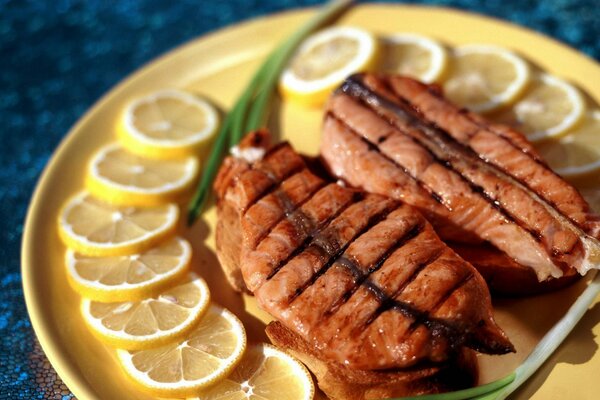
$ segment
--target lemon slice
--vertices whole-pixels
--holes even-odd
[[[588,174],[592,172],[600,170],[600,111],[587,112],[582,123],[562,137],[556,140],[550,140],[542,142],[537,146],[540,153],[552,168],[562,176],[569,177]]]
[[[208,286],[203,279],[192,275],[187,282],[169,289],[156,296],[138,301],[118,302],[107,303],[97,302],[83,298],[81,305],[81,311],[85,321],[95,334],[105,343],[114,347],[133,350],[147,349],[160,346],[176,340],[189,332],[208,308],[210,296]]]
[[[113,256],[139,253],[154,246],[175,232],[179,213],[178,207],[173,204],[144,208],[115,206],[93,197],[88,192],[81,192],[68,200],[59,215],[58,223],[60,237],[69,248],[84,255],[95,256]]]
[[[71,250],[66,251],[67,275],[72,286],[80,295],[95,301],[107,302],[140,300],[156,293],[174,280],[180,277],[188,270],[191,258],[191,246],[186,240],[176,237],[156,247],[139,254],[110,257],[91,257],[78,254]]]
[[[219,123],[219,115],[215,108],[207,101],[183,91],[175,90],[162,90],[134,101],[125,109],[123,121],[118,128],[119,136],[123,144],[131,151],[140,155],[153,158],[164,159],[180,158],[198,153],[202,146],[211,140],[217,131]]]
[[[540,141],[552,137],[560,136],[580,122],[585,112],[585,104],[582,96],[578,89],[563,80],[547,74],[543,74],[535,78],[522,98],[513,106],[512,111],[518,129],[525,133],[528,139],[533,142]]]
[[[448,98],[457,104],[468,108],[476,112],[489,112],[511,103],[523,92],[530,80],[530,68],[525,61],[513,53],[505,49],[493,46],[483,45],[465,45],[455,49],[450,64],[448,76],[444,84],[444,90]]]
[[[196,157],[187,157],[181,160],[158,160],[142,157],[129,152],[117,143],[112,143],[99,150],[93,158],[90,164],[86,182],[89,191],[97,197],[115,204],[126,205],[148,206],[161,204],[179,199],[183,193],[187,192],[193,184],[198,172],[199,164]]]
[[[198,396],[189,400],[235,400],[250,399],[273,400],[311,400],[314,396],[315,388],[308,370],[296,359],[272,346],[267,344],[259,344],[248,349],[240,363],[229,376],[213,386],[198,393]]]
[[[375,36],[364,30],[352,27],[338,27],[322,30],[308,37],[300,46],[287,68],[283,71],[280,81],[280,89],[284,97],[307,106],[317,106],[322,104],[326,99],[331,91],[337,86],[349,75],[356,72],[371,69],[376,59],[378,45]]]
[[[383,41],[381,69],[385,72],[406,75],[417,79],[426,83],[431,83],[440,79],[446,69],[448,62],[448,57],[446,49],[439,43],[432,39],[423,36],[412,34],[397,34],[392,36],[386,37]]]
[[[215,383],[229,374],[241,359],[246,347],[246,335],[242,323],[231,312],[213,305],[209,309],[192,331],[181,341],[153,349],[136,351],[118,350],[117,355],[126,373],[142,388],[156,395],[178,397],[195,395],[199,389]]]

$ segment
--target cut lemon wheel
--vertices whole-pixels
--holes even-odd
[[[91,161],[86,179],[88,190],[97,197],[115,204],[126,205],[148,206],[161,204],[178,199],[189,190],[195,179],[198,172],[199,163],[196,157],[189,157],[179,160],[157,160],[139,156],[128,151],[117,143],[112,143],[99,150]]]
[[[585,104],[582,96],[578,89],[563,80],[547,74],[543,74],[535,78],[528,89],[517,103],[512,108],[516,127],[524,133],[530,141],[535,142],[562,135],[579,123],[585,113]]]
[[[375,36],[364,30],[352,27],[341,27],[337,26],[320,31],[309,37],[302,43],[289,65],[281,75],[280,84],[280,89],[284,97],[307,106],[317,106],[322,104],[333,89],[337,86],[349,75],[356,72],[370,69],[375,63],[377,57],[378,44]]]
[[[440,79],[446,69],[448,61],[447,51],[441,44],[434,40],[423,36],[412,34],[399,34],[387,37],[382,42],[382,55],[381,68],[384,72],[400,74],[412,77],[427,83],[431,83]]]
[[[81,192],[68,200],[59,215],[58,223],[60,237],[69,248],[84,255],[95,256],[114,256],[140,253],[154,246],[175,232],[179,213],[178,207],[173,204],[144,208],[115,206],[98,199],[86,192]]]
[[[241,359],[246,347],[246,335],[242,323],[231,312],[213,305],[201,319],[194,329],[181,341],[153,349],[136,351],[118,350],[117,354],[122,365],[127,374],[142,388],[158,396],[191,396],[196,394],[199,389],[213,384],[228,375]]]
[[[176,237],[158,246],[139,254],[109,257],[88,257],[67,249],[66,256],[67,275],[72,286],[80,295],[95,301],[108,302],[140,300],[155,294],[176,279],[182,276],[188,270],[191,258],[191,246],[186,240]]]
[[[95,334],[105,343],[114,347],[133,350],[153,348],[175,341],[188,333],[208,308],[210,295],[206,282],[201,278],[191,275],[188,281],[166,290],[159,295],[139,301],[117,302],[107,303],[97,302],[83,298],[81,305],[81,311],[86,322]]]
[[[219,116],[217,111],[210,103],[189,93],[177,90],[163,90],[134,101],[125,109],[124,117],[118,128],[119,136],[123,144],[131,151],[143,156],[161,159],[172,159],[197,154],[200,149],[214,137],[219,125]]]
[[[586,114],[581,124],[557,140],[548,140],[541,143],[537,146],[540,153],[552,168],[558,173],[564,176],[569,177],[588,174],[592,172],[600,170],[600,111],[597,110]]]
[[[312,379],[307,369],[298,361],[286,353],[268,344],[260,344],[252,347],[247,350],[241,362],[228,377],[213,386],[200,392],[198,396],[189,400],[237,400],[250,399],[273,400],[309,400],[313,398],[315,390]]]
[[[505,49],[493,46],[483,45],[465,45],[455,49],[450,63],[448,75],[444,85],[444,90],[449,99],[457,104],[468,108],[476,112],[488,112],[512,103],[526,88],[530,79],[530,69],[528,63],[513,53]]]

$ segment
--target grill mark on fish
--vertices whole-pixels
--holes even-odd
[[[314,246],[327,260],[323,266],[316,272],[306,284],[296,289],[287,302],[290,304],[303,293],[306,289],[314,284],[318,278],[325,274],[337,261],[341,259],[341,265],[346,266],[351,271],[353,270],[354,266],[353,262],[347,258],[342,256],[350,245],[356,241],[360,236],[371,229],[380,222],[384,220],[394,211],[399,207],[393,204],[392,205],[375,214],[370,217],[364,227],[359,231],[345,244],[334,253],[328,253],[324,247],[316,245]],[[350,265],[343,265],[348,263],[353,263]],[[332,248],[332,246],[327,247]]]
[[[386,295],[385,292],[375,285],[366,286],[377,299],[380,304],[376,311],[368,319],[362,329],[372,323],[385,311],[394,308],[397,301],[395,298],[403,292],[410,283],[412,283],[420,273],[423,270],[429,265],[439,259],[444,252],[444,249],[440,249],[434,253],[427,259],[419,264],[410,275],[391,296]],[[402,309],[398,309],[407,317],[413,319],[413,314],[403,312],[406,310]]]
[[[396,299],[386,297],[386,302],[381,305],[373,316],[366,321],[365,325],[355,328],[355,331],[363,330],[376,321],[384,312],[393,310],[398,312],[411,321],[411,323],[404,336],[408,336],[415,331],[417,327],[423,325],[431,333],[432,337],[443,336],[447,338],[451,348],[463,345],[464,340],[457,341],[456,339],[464,336],[459,327],[447,320],[442,320],[431,316],[433,312],[419,310],[407,302]],[[474,275],[470,274],[467,279],[461,282],[461,284],[454,287],[448,292],[448,296],[444,301],[463,285],[467,283]],[[377,291],[380,289],[374,288],[373,290]],[[440,301],[440,306],[444,303]],[[386,296],[382,292],[381,295]]]
[[[329,215],[327,219],[320,224],[317,224],[299,208],[291,214],[285,216],[287,220],[291,222],[295,229],[303,232],[306,236],[302,243],[298,246],[267,275],[266,280],[270,280],[276,273],[292,259],[296,256],[301,253],[313,242],[313,238],[317,235],[350,206],[361,199],[365,194],[361,192],[354,192],[354,193],[350,200],[345,203],[336,213]]]
[[[385,261],[395,252],[403,246],[408,244],[423,231],[425,225],[422,221],[412,227],[388,249],[381,256],[373,265],[368,268],[366,273],[362,272],[363,268],[355,261],[343,255],[339,259],[334,262],[347,268],[352,274],[355,280],[355,284],[353,288],[342,295],[324,315],[327,316],[334,314],[337,309],[342,305],[347,302],[350,297],[363,285],[369,289],[374,288],[381,292],[375,283],[369,280],[369,276],[381,268]]]
[[[276,176],[269,170],[261,168],[255,168],[254,163],[251,168],[261,172],[267,176],[271,183],[268,187],[267,187],[248,203],[242,211],[242,216],[255,204],[266,196],[275,191],[279,186],[282,182],[288,179],[294,175],[300,173],[307,168],[304,165],[293,168],[289,171],[280,179]]]
[[[247,241],[241,242],[243,255],[239,261],[244,280],[257,297],[260,306],[321,351],[328,360],[345,363],[351,368],[364,369],[409,368],[417,363],[440,362],[451,356],[450,341],[458,346],[480,347],[486,352],[500,353],[513,350],[505,336],[493,321],[489,296],[482,280],[461,289],[459,302],[453,301],[458,293],[443,305],[426,326],[422,326],[404,343],[399,340],[412,321],[396,311],[386,313],[360,335],[352,335],[351,330],[365,321],[381,304],[370,292],[379,289],[390,295],[412,275],[419,264],[444,248],[449,256],[435,265],[450,270],[450,274],[423,274],[416,280],[426,283],[434,297],[425,302],[415,301],[419,286],[415,282],[398,297],[412,305],[416,310],[427,311],[458,279],[474,269],[448,250],[435,234],[427,221],[411,207],[400,202],[331,184],[314,195],[307,194],[321,183],[319,178],[303,175],[290,182],[285,181],[247,215],[248,221],[241,226],[244,236],[255,238],[275,219],[281,218],[267,240],[262,241],[259,249],[251,250]],[[219,193],[220,218],[237,218],[241,213],[225,214],[226,207],[236,207],[237,212],[270,183],[264,174],[254,171],[228,193]],[[301,161],[286,149],[269,160],[272,177],[280,178]],[[345,293],[353,289],[357,291],[326,320],[322,317]],[[288,297],[307,282],[306,290],[294,304],[287,303]],[[252,165],[229,157],[229,163],[238,163],[240,172]],[[443,322],[457,325],[461,330],[443,329]],[[368,157],[380,161],[375,165],[386,165],[377,153]],[[427,235],[416,232],[416,226],[422,226]],[[230,174],[221,185],[237,178]],[[308,196],[312,201],[296,206]],[[261,218],[268,222],[258,230]],[[217,243],[218,252],[228,251]],[[419,189],[406,176],[406,180],[415,189]],[[478,334],[469,340],[470,332]],[[393,171],[393,163],[385,166]],[[361,152],[367,149],[361,143]],[[274,273],[268,282],[266,276]]]
[[[520,146],[509,136],[500,131],[493,129],[493,127],[482,123],[472,118],[468,109],[463,108],[460,113],[466,118],[481,129],[487,130],[502,137],[504,139],[514,148],[519,151],[526,154],[534,161],[542,166],[547,167],[547,164],[538,155],[533,153],[527,148]],[[429,93],[439,99],[443,99],[442,94],[438,91],[427,88]],[[422,114],[416,106],[411,103],[411,108],[421,116]],[[392,88],[393,92],[404,100],[408,102],[408,99],[398,93]],[[476,153],[484,162],[490,162],[485,156]],[[472,138],[475,133],[467,132],[467,137]]]
[[[513,185],[527,194],[538,204],[542,206],[550,216],[560,222],[566,222],[572,233],[579,235],[585,235],[578,223],[558,209],[554,203],[542,197],[526,184],[509,173],[504,169],[492,163],[486,158],[476,152],[468,146],[460,142],[447,131],[432,121],[429,121],[417,107],[397,92],[387,79],[382,79],[381,83],[390,91],[396,95],[395,99],[403,106],[414,112],[417,116],[412,115],[408,111],[390,102],[390,106],[396,114],[400,114],[409,121],[410,126],[414,127],[428,136],[430,140],[437,141],[436,145],[442,148],[451,147],[450,151],[464,153],[474,165],[487,171],[503,182]],[[553,247],[549,249],[549,254],[554,257],[572,254],[580,240],[573,242],[569,249],[562,251]],[[531,229],[532,234],[537,235],[538,239],[542,241],[542,233]],[[486,127],[471,119],[470,120],[482,129]],[[397,125],[378,114],[389,123],[401,130]],[[505,139],[510,141],[510,137],[497,133]],[[570,267],[563,262],[561,267],[566,268]],[[513,144],[518,150],[522,148]],[[543,166],[547,168],[544,162],[540,162]],[[492,200],[499,204],[498,200]],[[516,220],[518,218],[512,213]]]
[[[445,207],[449,209],[447,205],[443,201],[443,199],[423,182],[419,178],[415,177],[403,166],[397,163],[392,159],[388,157],[380,151],[376,145],[371,142],[367,140],[361,135],[356,132],[343,121],[339,118],[332,112],[329,109],[325,114],[325,118],[332,118],[341,123],[354,133],[367,145],[370,150],[376,152],[387,161],[393,164],[410,178],[416,182],[421,188],[427,192],[433,200]],[[384,140],[388,138],[385,136]]]
[[[285,180],[280,183],[278,188],[273,193],[277,198],[279,203],[282,207],[284,213],[269,226],[260,236],[256,238],[256,244],[254,250],[273,230],[284,218],[288,218],[293,212],[299,209],[315,195],[319,191],[325,187],[328,183],[326,181],[322,181],[306,198],[297,204],[294,204],[287,194],[281,189],[281,185]],[[298,172],[301,173],[305,170]]]
[[[422,313],[427,315],[427,319],[430,319],[429,315],[433,315],[453,294],[463,286],[467,284],[470,280],[474,278],[474,274],[470,273],[462,278],[456,282],[452,286],[438,301],[427,313]],[[410,325],[409,332],[411,332],[415,329],[420,325],[424,323],[425,321],[417,319]]]
[[[516,215],[508,210],[497,200],[489,196],[485,189],[466,177],[455,168],[450,161],[439,158],[423,140],[416,139],[411,135],[405,132],[391,120],[376,108],[375,103],[379,103],[382,107],[386,108],[408,120],[408,124],[428,136],[428,140],[436,141],[445,140],[453,145],[464,149],[465,156],[481,160],[471,149],[467,149],[444,130],[432,123],[425,123],[399,106],[380,96],[368,88],[363,88],[362,83],[351,81],[354,85],[346,84],[342,87],[345,93],[356,99],[361,104],[374,112],[389,125],[395,128],[397,132],[404,135],[426,150],[434,160],[457,174],[466,183],[470,186],[473,192],[478,194],[501,213],[506,218],[520,227],[531,235],[537,242],[541,243],[543,238],[542,233],[528,226],[528,224]],[[477,167],[484,168],[502,181],[513,184],[535,199],[554,218],[553,213],[548,209],[543,200],[529,189],[520,185],[510,177],[500,171],[493,165],[485,163],[478,163]],[[555,248],[544,246],[547,252],[553,259],[561,255],[570,254],[580,241],[575,241],[567,251],[561,251]],[[564,261],[556,260],[557,265],[564,269],[569,267]],[[444,147],[449,145],[446,143],[436,143],[432,146]],[[365,101],[364,96],[373,97],[375,101]],[[365,90],[356,90],[356,85]],[[442,139],[433,135],[442,135]],[[434,133],[426,132],[433,129]],[[362,97],[356,98],[357,93]],[[397,99],[401,102],[406,103],[401,99]],[[450,151],[462,151],[454,149]]]
[[[543,193],[543,188],[539,188],[541,194],[537,195],[536,188],[528,180],[518,176],[500,162],[496,162],[489,159],[485,153],[480,153],[472,149],[471,144],[467,143],[463,143],[452,135],[448,133],[452,140],[456,141],[458,145],[474,152],[477,158],[495,168],[502,173],[508,176],[516,182],[535,194],[536,198],[548,205],[563,218],[571,223],[580,230],[587,233],[590,228],[588,225],[589,220],[578,221],[576,217],[565,211],[557,201],[553,200],[551,195]],[[520,145],[514,141],[512,137],[501,130],[481,119],[478,120],[473,113],[467,111],[460,113],[466,119],[482,131],[497,136],[511,147],[522,153],[539,168],[559,181],[565,183],[562,177],[549,167],[546,162],[537,155],[534,148],[528,143],[523,143],[529,147]],[[380,80],[384,84],[402,101],[408,105],[410,109],[426,121],[436,126],[439,126],[429,119],[425,117],[424,113],[408,98],[404,96],[396,90],[395,86],[389,83],[389,79]],[[438,100],[445,101],[441,93],[428,87],[427,92],[431,94]],[[587,214],[589,218],[589,207],[582,198],[580,198],[585,205],[583,209],[578,210],[578,212]],[[470,141],[475,135],[475,133],[464,131]],[[359,78],[354,76],[349,79],[357,80]],[[590,236],[597,238],[592,232]],[[577,196],[581,196],[575,190]],[[526,138],[522,140],[526,142]]]
[[[421,146],[430,156],[436,162],[457,175],[459,179],[469,186],[472,192],[482,197],[485,201],[499,212],[507,223],[512,223],[518,226],[524,231],[528,233],[536,242],[541,242],[541,237],[537,232],[532,230],[528,227],[523,225],[521,221],[514,218],[508,211],[504,209],[500,203],[489,197],[483,188],[470,181],[457,171],[453,167],[450,163],[439,158],[426,147],[412,137],[407,135],[405,136],[410,139],[415,143]],[[381,156],[396,166],[409,176],[417,180],[407,169],[390,157],[385,154],[376,146],[375,146],[359,133],[336,116],[331,116],[346,128],[350,132],[373,146],[373,151],[377,151]],[[424,187],[429,193],[434,194],[441,200],[441,196],[434,192],[432,188],[423,183]],[[391,123],[382,116],[378,114],[381,117],[389,124]],[[442,203],[449,209],[447,205],[442,201]],[[400,134],[405,134],[399,131]]]

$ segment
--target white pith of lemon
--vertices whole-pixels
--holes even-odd
[[[67,276],[72,287],[82,296],[95,301],[109,302],[138,300],[151,296],[176,279],[184,275],[189,267],[192,252],[190,244],[184,238],[176,237],[142,253],[122,256],[104,257],[93,257],[81,255],[71,250],[67,250],[65,260],[67,271]]]
[[[153,349],[135,351],[117,350],[118,359],[126,372],[140,388],[156,395],[178,397],[195,395],[199,389],[214,384],[228,375],[241,359],[246,347],[246,335],[243,325],[235,315],[225,309],[212,305],[191,332],[183,340]]]
[[[142,157],[130,152],[117,143],[112,143],[100,149],[91,160],[86,180],[87,189],[97,197],[115,204],[126,205],[150,206],[178,200],[184,193],[188,192],[194,182],[198,172],[199,164],[196,157],[189,157],[179,160],[159,160]]]
[[[119,348],[134,350],[154,348],[172,342],[188,333],[199,320],[208,308],[210,296],[208,286],[203,279],[192,274],[186,281],[168,289],[155,296],[136,301],[114,302],[108,303],[92,301],[84,298],[81,304],[81,311],[85,321],[92,330],[104,343]]]
[[[509,50],[491,45],[464,45],[456,48],[452,54],[448,73],[444,85],[444,90],[447,97],[456,104],[466,107],[476,112],[489,112],[512,103],[526,88],[530,79],[530,68],[527,62]]]
[[[426,83],[431,83],[439,80],[446,70],[448,63],[448,57],[446,49],[438,42],[430,38],[419,35],[407,33],[403,33],[385,37],[382,41],[382,57],[380,69],[384,72],[405,75],[419,80]]]
[[[315,390],[313,382],[309,372],[300,362],[286,353],[269,344],[259,344],[247,349],[242,360],[227,378],[208,388],[199,392],[198,396],[188,400],[240,400],[250,398],[265,400],[309,400],[313,398]]]
[[[149,158],[168,159],[180,158],[197,154],[203,146],[210,142],[218,130],[219,122],[219,115],[216,109],[208,101],[184,91],[172,89],[159,91],[133,101],[125,109],[123,118],[117,129],[121,141],[126,148],[135,153]]]
[[[372,68],[377,57],[378,45],[376,37],[371,33],[362,29],[352,27],[336,26],[317,32],[306,39],[300,46],[288,66],[283,72],[280,79],[280,89],[284,97],[307,106],[318,106],[324,102],[332,90],[336,87],[349,75]]]
[[[112,205],[96,198],[84,191],[70,198],[60,212],[58,221],[60,237],[69,248],[81,254],[92,256],[112,256],[134,254],[144,251],[156,245],[175,233],[179,212],[178,206],[171,204],[143,208]]]
[[[600,110],[596,110],[586,113],[582,122],[572,130],[568,131],[564,136],[554,140],[547,140],[542,142],[537,145],[538,150],[543,157],[554,170],[561,175],[567,177],[572,177],[582,175],[586,175],[600,170]]]
[[[531,142],[536,142],[560,136],[576,126],[584,116],[586,107],[583,97],[577,88],[565,81],[549,74],[542,74],[533,79],[528,89],[512,108],[517,128],[523,132]]]

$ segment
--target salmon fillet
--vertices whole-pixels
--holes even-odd
[[[255,296],[261,307],[329,359],[354,369],[375,370],[410,367],[424,363],[444,363],[465,346],[483,352],[497,354],[513,351],[512,345],[493,320],[489,292],[481,275],[442,242],[426,219],[412,207],[397,200],[348,188],[338,183],[332,183],[313,173],[287,142],[268,149],[263,158],[255,163],[229,156],[215,183],[220,218],[237,218],[239,231],[228,233],[242,240],[233,250],[246,286]],[[218,253],[228,252],[230,247],[219,245]],[[263,144],[250,135],[249,141]]]
[[[349,78],[329,101],[325,118],[321,154],[332,174],[368,191],[403,200],[419,209],[438,228],[450,223],[451,228],[437,229],[443,240],[458,242],[477,242],[471,237],[490,243],[520,265],[532,269],[539,281],[561,277],[574,268],[583,274],[600,263],[600,243],[595,236],[597,219],[576,190],[550,170],[539,158],[530,144],[517,132],[486,123],[482,118],[456,108],[442,98],[438,92],[408,78],[367,75],[356,75]],[[374,165],[381,165],[374,177],[365,160]],[[526,175],[519,168],[520,164],[532,173]],[[520,156],[521,163],[510,163]],[[419,191],[412,190],[410,186],[417,186]],[[460,229],[469,233],[462,236]]]

